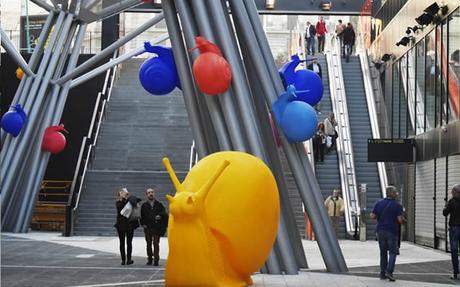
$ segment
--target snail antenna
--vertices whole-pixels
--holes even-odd
[[[204,199],[207,195],[209,191],[213,185],[217,180],[219,177],[223,172],[228,165],[230,165],[230,163],[228,160],[224,160],[222,164],[221,165],[210,179],[206,182],[204,186],[203,185],[197,193],[197,197]]]
[[[176,193],[179,193],[183,191],[183,188],[173,169],[169,160],[166,156],[162,161],[163,163],[163,164],[167,170],[171,180],[176,190]]]

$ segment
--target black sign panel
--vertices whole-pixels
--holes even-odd
[[[21,28],[21,42],[20,46],[22,51],[27,51],[28,46],[27,45],[27,41],[29,42],[29,47],[31,50],[27,52],[32,52],[34,48],[38,43],[38,40],[42,29],[47,19],[47,15],[28,15],[28,26],[27,24],[27,20],[26,16],[21,16],[20,22]],[[27,34],[27,29],[29,33]],[[27,40],[27,35],[29,38]]]
[[[415,139],[368,139],[368,162],[414,162],[414,155]]]

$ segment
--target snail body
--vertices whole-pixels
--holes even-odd
[[[267,258],[275,241],[279,217],[279,197],[276,182],[270,170],[260,159],[246,153],[226,151],[212,154],[202,159],[194,166],[181,184],[175,175],[167,159],[163,160],[177,191],[174,197],[168,195],[167,198],[170,203],[170,214],[168,234],[169,254],[165,274],[167,286],[244,286],[253,284],[250,275],[261,267]]]

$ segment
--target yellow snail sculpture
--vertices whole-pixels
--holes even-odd
[[[182,183],[177,178],[168,159],[164,157],[163,162],[176,189],[175,197],[167,195],[170,213],[168,235],[169,252],[165,275],[166,286],[244,286],[252,284],[251,274],[258,271],[268,257],[276,237],[279,220],[279,196],[276,182],[269,168],[260,159],[243,152],[226,151],[212,154],[199,161],[190,171]]]

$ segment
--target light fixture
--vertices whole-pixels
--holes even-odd
[[[428,13],[423,13],[423,14],[416,18],[415,19],[415,20],[419,25],[424,26],[429,25],[433,20],[434,16]]]
[[[276,0],[266,0],[265,3],[265,5],[266,9],[271,10],[275,8]]]
[[[392,54],[389,54],[387,53],[383,55],[381,59],[384,63],[385,62],[391,59],[392,58]]]
[[[408,35],[413,32],[414,33],[415,33],[419,30],[424,28],[421,26],[416,25],[412,27],[407,27],[406,31],[406,35],[407,33]]]
[[[322,1],[320,5],[321,10],[324,11],[330,11],[332,7],[332,2],[330,1]]]
[[[412,36],[404,36],[400,41],[396,43],[396,46],[401,46],[399,45],[406,46],[411,42],[415,40],[416,39]]]

